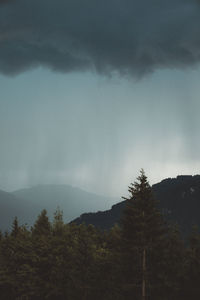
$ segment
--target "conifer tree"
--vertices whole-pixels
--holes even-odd
[[[199,229],[196,225],[192,228],[192,232],[189,238],[189,247],[187,253],[187,259],[186,278],[183,290],[184,290],[184,294],[182,298],[183,299],[200,299],[200,234]]]
[[[59,207],[58,207],[55,213],[54,212],[53,226],[52,224],[53,234],[58,236],[59,235],[61,236],[64,230],[65,226],[64,227],[63,215],[63,211],[61,211]]]
[[[35,298],[42,297],[38,299],[45,299],[47,292],[49,289],[49,275],[51,271],[51,259],[52,259],[51,255],[50,240],[52,235],[51,224],[47,215],[47,212],[44,208],[40,214],[37,219],[32,229],[32,241],[34,249],[35,262],[34,264],[36,277],[35,275]]]
[[[183,240],[181,236],[179,228],[176,223],[174,226],[173,224],[169,226],[166,240],[166,244],[164,252],[164,256],[161,262],[161,267],[164,271],[162,275],[164,275],[164,285],[162,285],[163,295],[164,295],[163,299],[176,300],[181,299],[183,300],[182,294],[183,284],[185,273],[185,265],[186,251]]]
[[[51,224],[47,215],[47,211],[45,210],[46,209],[42,210],[36,221],[32,230],[33,235],[49,235],[51,232]]]
[[[157,273],[156,270],[159,264],[159,260],[160,252],[162,252],[164,245],[165,227],[163,219],[160,212],[157,209],[156,202],[153,196],[151,188],[147,180],[147,178],[143,170],[140,170],[140,176],[136,179],[138,180],[129,186],[130,198],[123,198],[128,201],[121,220],[122,232],[122,254],[124,269],[124,278],[126,278],[123,284],[123,288],[125,292],[125,297],[132,300],[134,292],[135,299],[146,300],[148,295],[148,300],[151,293],[153,295],[156,300],[155,293],[156,287],[158,283]]]
[[[18,234],[20,230],[19,223],[18,224],[18,219],[19,218],[15,217],[13,222],[12,225],[12,230],[11,235],[14,237],[16,237]]]

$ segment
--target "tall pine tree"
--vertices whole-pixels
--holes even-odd
[[[157,299],[158,290],[160,285],[158,275],[158,271],[160,262],[164,247],[165,233],[166,231],[164,222],[160,212],[158,211],[155,199],[154,199],[151,188],[147,180],[147,178],[143,170],[141,170],[140,175],[137,179],[138,180],[129,186],[130,198],[123,198],[128,201],[121,220],[122,234],[122,262],[124,271],[123,273],[124,277],[123,284],[124,295],[126,299],[138,299],[142,300],[153,299]]]

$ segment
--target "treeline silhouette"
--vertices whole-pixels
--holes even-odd
[[[29,229],[25,226],[19,226],[17,218],[13,221],[11,232],[0,233],[0,300],[24,299],[29,300],[45,299],[76,300],[115,300],[179,300],[200,299],[200,235],[197,228],[194,228],[187,241],[183,240],[177,227],[166,223],[158,209],[157,204],[153,197],[152,191],[143,170],[135,183],[129,187],[130,195],[119,226],[114,226],[111,230],[103,232],[90,225],[64,224],[61,211],[58,209],[55,213],[53,222],[49,221],[46,210],[42,210],[33,227]]]

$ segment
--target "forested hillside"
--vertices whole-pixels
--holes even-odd
[[[200,226],[200,175],[192,176],[177,176],[177,178],[169,178],[162,181],[152,186],[152,189],[156,200],[158,200],[158,207],[160,208],[166,219],[171,221],[174,223],[178,223],[180,227],[183,234],[188,234],[191,230],[192,226],[196,224],[196,225]],[[97,227],[103,229],[107,229],[111,228],[114,224],[119,222],[121,215],[125,205],[125,200],[119,203],[112,206],[111,210],[101,212],[93,213],[86,213],[81,215],[80,218],[74,219],[77,224],[85,223],[86,224],[92,224]]]
[[[58,210],[55,214],[53,222],[49,221],[46,210],[42,211],[35,222],[34,226],[29,230],[24,226],[19,226],[17,218],[12,225],[12,232],[0,234],[0,294],[2,300],[12,300],[16,299],[39,300],[47,299],[90,300],[98,299],[113,300],[181,300],[200,299],[200,235],[198,229],[194,227],[185,244],[181,238],[178,228],[167,224],[158,208],[151,188],[143,171],[142,171],[137,181],[129,187],[130,196],[126,199],[126,204],[120,222],[120,227],[116,226],[107,231],[103,232],[90,225],[64,224],[62,216],[62,212]]]

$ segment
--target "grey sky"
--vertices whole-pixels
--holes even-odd
[[[152,183],[167,177],[185,173],[192,174],[199,173],[200,162],[199,119],[200,103],[199,99],[200,57],[200,5],[198,1],[177,0],[164,2],[156,0],[144,1],[113,1],[75,1],[49,0],[37,1],[15,0],[11,1],[0,1],[0,103],[0,189],[11,190],[41,183],[62,183],[71,184],[100,194],[121,196],[127,190],[127,186],[137,175],[140,168],[144,168]]]

